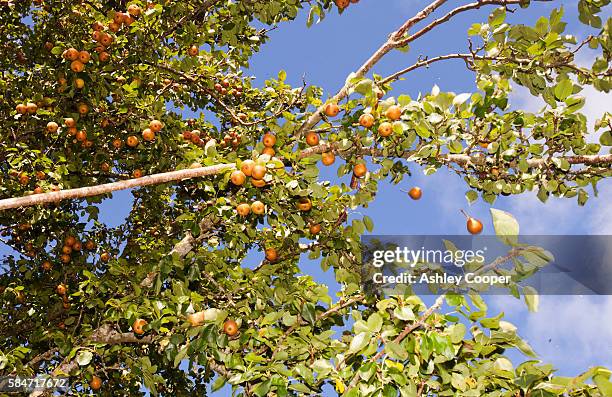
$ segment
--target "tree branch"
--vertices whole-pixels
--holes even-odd
[[[385,55],[398,46],[396,43],[410,28],[427,17],[446,2],[448,0],[435,0],[422,10],[404,23],[400,28],[389,36],[389,37],[361,66],[354,74],[355,78],[359,78],[365,76],[372,67]],[[301,126],[296,133],[298,137],[302,135],[313,127],[321,120],[325,105],[325,103],[315,111]],[[347,81],[345,84],[335,96],[330,99],[330,102],[338,102],[347,96],[351,84]]]
[[[31,195],[29,196],[0,200],[0,210],[4,210],[13,208],[37,205],[60,201],[68,199],[75,199],[96,196],[116,191],[145,186],[161,184],[168,182],[218,174],[236,168],[234,163],[220,164],[211,166],[180,170],[150,175],[139,178],[99,185]]]

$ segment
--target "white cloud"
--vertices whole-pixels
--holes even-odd
[[[612,367],[612,328],[608,322],[612,317],[612,296],[540,296],[540,310],[535,313],[528,313],[523,302],[508,296],[495,296],[488,301],[495,310],[506,312],[506,318],[518,325],[518,333],[530,343],[540,358],[545,362],[553,364],[564,369],[565,375],[573,372],[576,376],[580,370],[584,370],[591,366],[598,365]]]

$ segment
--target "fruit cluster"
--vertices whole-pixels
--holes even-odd
[[[229,94],[237,98],[241,97],[243,93],[243,88],[240,83],[236,82],[232,85],[232,84],[228,78],[222,76],[218,76],[219,81],[214,84],[214,90],[218,93],[224,96]]]
[[[17,104],[15,109],[17,113],[22,115],[29,114],[31,115],[36,113],[38,110],[38,106],[36,103],[28,102],[24,104],[23,103]]]
[[[236,206],[236,210],[239,216],[244,217],[248,216],[252,212],[257,215],[262,215],[266,212],[265,204],[260,201],[255,201],[250,204],[246,203],[241,203]]]
[[[251,184],[256,187],[263,187],[267,184],[265,183],[264,178],[267,172],[266,166],[261,162],[256,162],[252,160],[244,160],[240,166],[240,170],[233,171],[230,177],[231,183],[237,186],[242,186],[246,181],[246,177],[251,177]]]
[[[90,61],[91,57],[89,52],[84,50],[80,51],[72,47],[65,50],[62,55],[64,59],[70,61],[70,68],[73,72],[78,73],[82,73],[85,69],[85,65]]]

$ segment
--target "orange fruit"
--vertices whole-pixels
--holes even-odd
[[[230,179],[233,184],[237,186],[241,186],[245,183],[246,179],[246,175],[241,171],[237,170],[232,172]]]
[[[256,201],[251,204],[251,210],[254,214],[259,215],[261,215],[265,213],[265,204],[260,201]]]
[[[395,121],[400,119],[401,117],[401,109],[400,107],[396,105],[392,105],[386,110],[385,115],[388,119]]]
[[[138,145],[139,141],[137,137],[133,135],[127,137],[126,144],[130,147],[135,147]]]
[[[225,334],[231,337],[232,336],[236,335],[238,332],[238,328],[237,324],[233,319],[229,319],[224,322],[223,326],[223,330]]]
[[[147,321],[143,319],[136,319],[132,325],[132,329],[135,334],[140,335],[144,334],[144,328],[147,324]]]
[[[335,161],[335,154],[332,152],[326,152],[322,153],[322,163],[327,166],[332,165]]]
[[[100,389],[102,385],[102,381],[99,377],[95,376],[93,376],[89,384],[92,390],[98,390]]]
[[[149,127],[154,133],[160,132],[163,127],[163,125],[161,121],[157,120],[152,120],[149,125]]]
[[[247,176],[252,176],[252,172],[255,165],[255,162],[252,160],[246,160],[241,163],[241,165],[240,170]]]
[[[379,125],[378,131],[378,135],[382,137],[387,137],[391,135],[393,131],[393,125],[389,122],[384,122]]]
[[[316,133],[312,131],[311,131],[306,134],[306,143],[310,146],[315,146],[319,144],[319,135]]]
[[[324,111],[325,115],[329,117],[334,117],[338,115],[340,111],[340,110],[339,106],[335,103],[329,103],[325,106]]]
[[[263,179],[267,171],[266,167],[262,165],[257,164],[253,166],[252,173],[252,178],[257,179]]]
[[[359,118],[359,123],[362,127],[369,128],[374,124],[374,116],[370,114],[366,113],[363,113]]]
[[[245,217],[248,216],[251,210],[251,208],[249,204],[245,203],[240,203],[236,208],[236,210],[239,216]]]
[[[356,164],[353,169],[354,175],[359,178],[360,178],[366,175],[367,169],[366,165],[362,163],[358,163],[360,164]]]
[[[142,134],[142,138],[146,141],[153,141],[155,138],[155,132],[154,132],[149,128],[147,128],[143,130]]]
[[[275,262],[278,258],[278,254],[276,249],[274,248],[267,248],[265,251],[265,258],[270,262]]]
[[[263,137],[262,141],[265,147],[272,147],[275,145],[276,141],[276,136],[270,133],[266,133]]]

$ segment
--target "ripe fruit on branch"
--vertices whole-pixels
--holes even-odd
[[[256,201],[251,204],[251,210],[254,214],[259,215],[261,215],[265,213],[265,206],[263,202],[259,201]]]
[[[26,185],[29,183],[29,179],[30,180],[28,175],[22,172],[18,174],[18,179],[20,184],[22,185]]]
[[[74,80],[74,85],[77,89],[81,89],[84,88],[85,84],[85,81],[81,78],[77,78],[75,79]]]
[[[25,104],[18,104],[15,109],[18,114],[26,114],[27,112],[27,108]]]
[[[317,235],[321,230],[321,225],[319,224],[311,224],[309,228],[309,232],[313,235]]]
[[[42,270],[45,271],[51,271],[53,267],[51,262],[47,261],[44,261],[41,265]]]
[[[353,171],[354,175],[358,178],[361,178],[366,175],[367,171],[367,168],[365,164],[363,163],[359,163],[354,166]]]
[[[306,197],[302,197],[300,198],[299,198],[296,205],[297,205],[298,210],[305,212],[310,211],[312,207],[312,203],[310,199]]]
[[[129,135],[126,141],[126,142],[129,147],[135,147],[138,145],[139,141],[137,137],[133,135],[130,136]]]
[[[224,322],[223,327],[223,332],[230,337],[236,335],[238,332],[238,327],[237,323],[233,320],[229,319]]]
[[[349,6],[350,2],[349,0],[334,0],[334,1],[336,5],[340,10],[344,9]]]
[[[63,52],[63,56],[66,60],[73,61],[78,59],[79,53],[77,49],[70,47],[72,48],[69,48]]]
[[[35,103],[29,102],[26,105],[26,107],[27,113],[32,114],[36,113],[38,109],[38,107]]]
[[[134,178],[141,178],[143,175],[143,171],[139,169],[137,169],[133,171],[132,176]]]
[[[386,110],[385,115],[388,119],[395,121],[400,119],[401,117],[401,109],[400,107],[396,105],[392,105]]]
[[[83,142],[87,140],[87,135],[86,131],[82,130],[80,131],[78,131],[75,135],[75,139],[80,142]]]
[[[275,262],[278,258],[278,253],[276,249],[271,247],[272,248],[267,248],[265,251],[265,259],[270,262]]]
[[[77,106],[77,110],[79,114],[84,115],[88,113],[89,109],[88,105],[84,103],[79,103]]]
[[[233,184],[237,186],[241,186],[245,183],[246,179],[246,177],[245,173],[239,170],[237,170],[232,172],[230,179]]]
[[[63,296],[65,295],[67,291],[67,287],[63,284],[58,284],[56,288],[56,291],[58,295]]]
[[[147,128],[143,130],[142,135],[143,140],[148,141],[153,141],[155,138],[155,132],[154,132],[149,128]]]
[[[135,17],[139,16],[141,12],[141,8],[137,5],[136,4],[132,4],[128,6],[127,10],[129,14]]]
[[[200,311],[198,312],[192,313],[187,316],[187,320],[190,324],[193,327],[201,325],[205,322],[205,311]]]
[[[240,203],[236,208],[236,210],[239,216],[245,217],[249,215],[251,210],[251,208],[249,204],[245,203]]]
[[[465,211],[461,210],[461,211],[467,219],[466,223],[466,227],[469,233],[473,234],[474,235],[481,233],[483,229],[483,225],[481,221],[468,215]]]
[[[338,115],[340,111],[340,110],[339,106],[335,103],[329,103],[325,106],[324,111],[325,115],[329,117],[334,117]]]
[[[188,50],[188,55],[194,57],[198,55],[199,53],[199,49],[196,45],[192,45]]]
[[[271,147],[264,147],[261,154],[271,156],[269,157],[273,157],[275,154],[275,150]]]
[[[252,172],[255,165],[255,162],[252,160],[246,160],[241,163],[241,165],[240,170],[247,176],[252,176]]]
[[[306,134],[306,143],[310,146],[315,146],[319,144],[319,135],[315,132],[311,131]]]
[[[78,60],[84,64],[89,62],[90,58],[90,55],[88,51],[86,51],[82,50],[84,51],[80,51],[78,55]]]
[[[161,121],[157,120],[152,120],[149,125],[149,127],[152,131],[156,133],[160,132],[163,127],[163,123]]]
[[[140,335],[144,334],[144,328],[147,324],[147,321],[143,319],[136,319],[132,325],[132,329],[135,334]]]
[[[52,121],[50,122],[48,122],[46,128],[47,132],[51,133],[55,133],[57,132],[59,127],[57,123]]]
[[[270,133],[266,133],[263,137],[262,141],[265,147],[273,147],[276,143],[276,136]]]
[[[384,122],[379,125],[378,131],[378,135],[382,137],[387,137],[391,135],[393,131],[393,125],[389,122]]]
[[[102,384],[102,380],[97,376],[93,376],[89,384],[92,390],[98,390],[101,388]]]
[[[372,115],[368,113],[363,113],[359,118],[359,123],[361,126],[365,128],[369,128],[373,125],[375,120],[373,115]]]
[[[252,178],[262,180],[264,177],[267,172],[267,168],[265,166],[258,164],[257,164],[253,166],[252,173]]]
[[[256,187],[261,188],[265,187],[266,186],[266,182],[262,179],[251,179],[251,184]]]
[[[102,252],[100,256],[100,260],[103,262],[108,262],[110,259],[110,254],[107,252]]]
[[[478,234],[482,232],[483,228],[483,224],[479,220],[470,217],[467,221],[466,226],[468,231],[472,234]]]
[[[72,61],[70,67],[73,72],[78,73],[82,72],[84,69],[84,65],[81,61],[77,60],[73,60],[75,61]]]
[[[418,187],[413,187],[408,191],[408,195],[414,200],[419,200],[422,196],[422,190]]]
[[[76,121],[72,118],[65,118],[64,121],[65,126],[70,128],[75,127],[76,127]]]
[[[330,151],[331,152],[326,152],[322,153],[322,163],[327,166],[332,165],[335,161],[335,155],[334,153]]]

